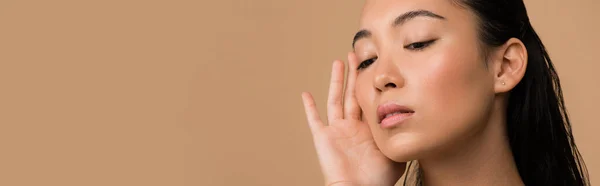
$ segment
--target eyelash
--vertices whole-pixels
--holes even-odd
[[[416,51],[419,51],[424,49],[434,43],[437,40],[433,39],[435,40],[430,40],[422,42],[418,42],[412,43],[403,47],[406,49],[412,50]]]
[[[437,40],[433,39],[435,40],[430,40],[422,42],[418,42],[412,43],[408,45],[404,46],[404,48],[409,50],[416,51],[421,51],[423,50],[435,42]],[[369,66],[378,59],[375,56],[374,58],[370,58],[366,60],[361,62],[357,68],[357,70],[360,70],[365,68]]]
[[[357,70],[359,70],[363,69],[367,67],[377,60],[377,57],[373,57],[375,58],[371,58],[366,60],[362,62],[358,65]]]

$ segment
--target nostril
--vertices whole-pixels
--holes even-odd
[[[389,83],[385,85],[385,87],[390,88],[396,88],[397,86],[393,83]]]

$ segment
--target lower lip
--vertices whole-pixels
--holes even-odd
[[[387,117],[381,121],[380,125],[382,126],[380,127],[385,129],[394,127],[400,124],[413,115],[415,113],[403,113],[401,114],[396,114],[392,116],[388,117]]]

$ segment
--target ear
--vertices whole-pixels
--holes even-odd
[[[492,72],[494,73],[494,89],[496,93],[505,93],[511,90],[521,81],[525,74],[528,61],[528,55],[527,50],[524,44],[520,40],[515,38],[511,38],[504,44],[496,49],[493,54]]]

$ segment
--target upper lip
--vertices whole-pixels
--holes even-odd
[[[400,105],[392,102],[388,102],[378,106],[377,111],[378,119],[378,123],[382,123],[381,122],[385,117],[387,115],[396,112],[410,113],[414,113],[414,110],[411,109],[405,106]]]

